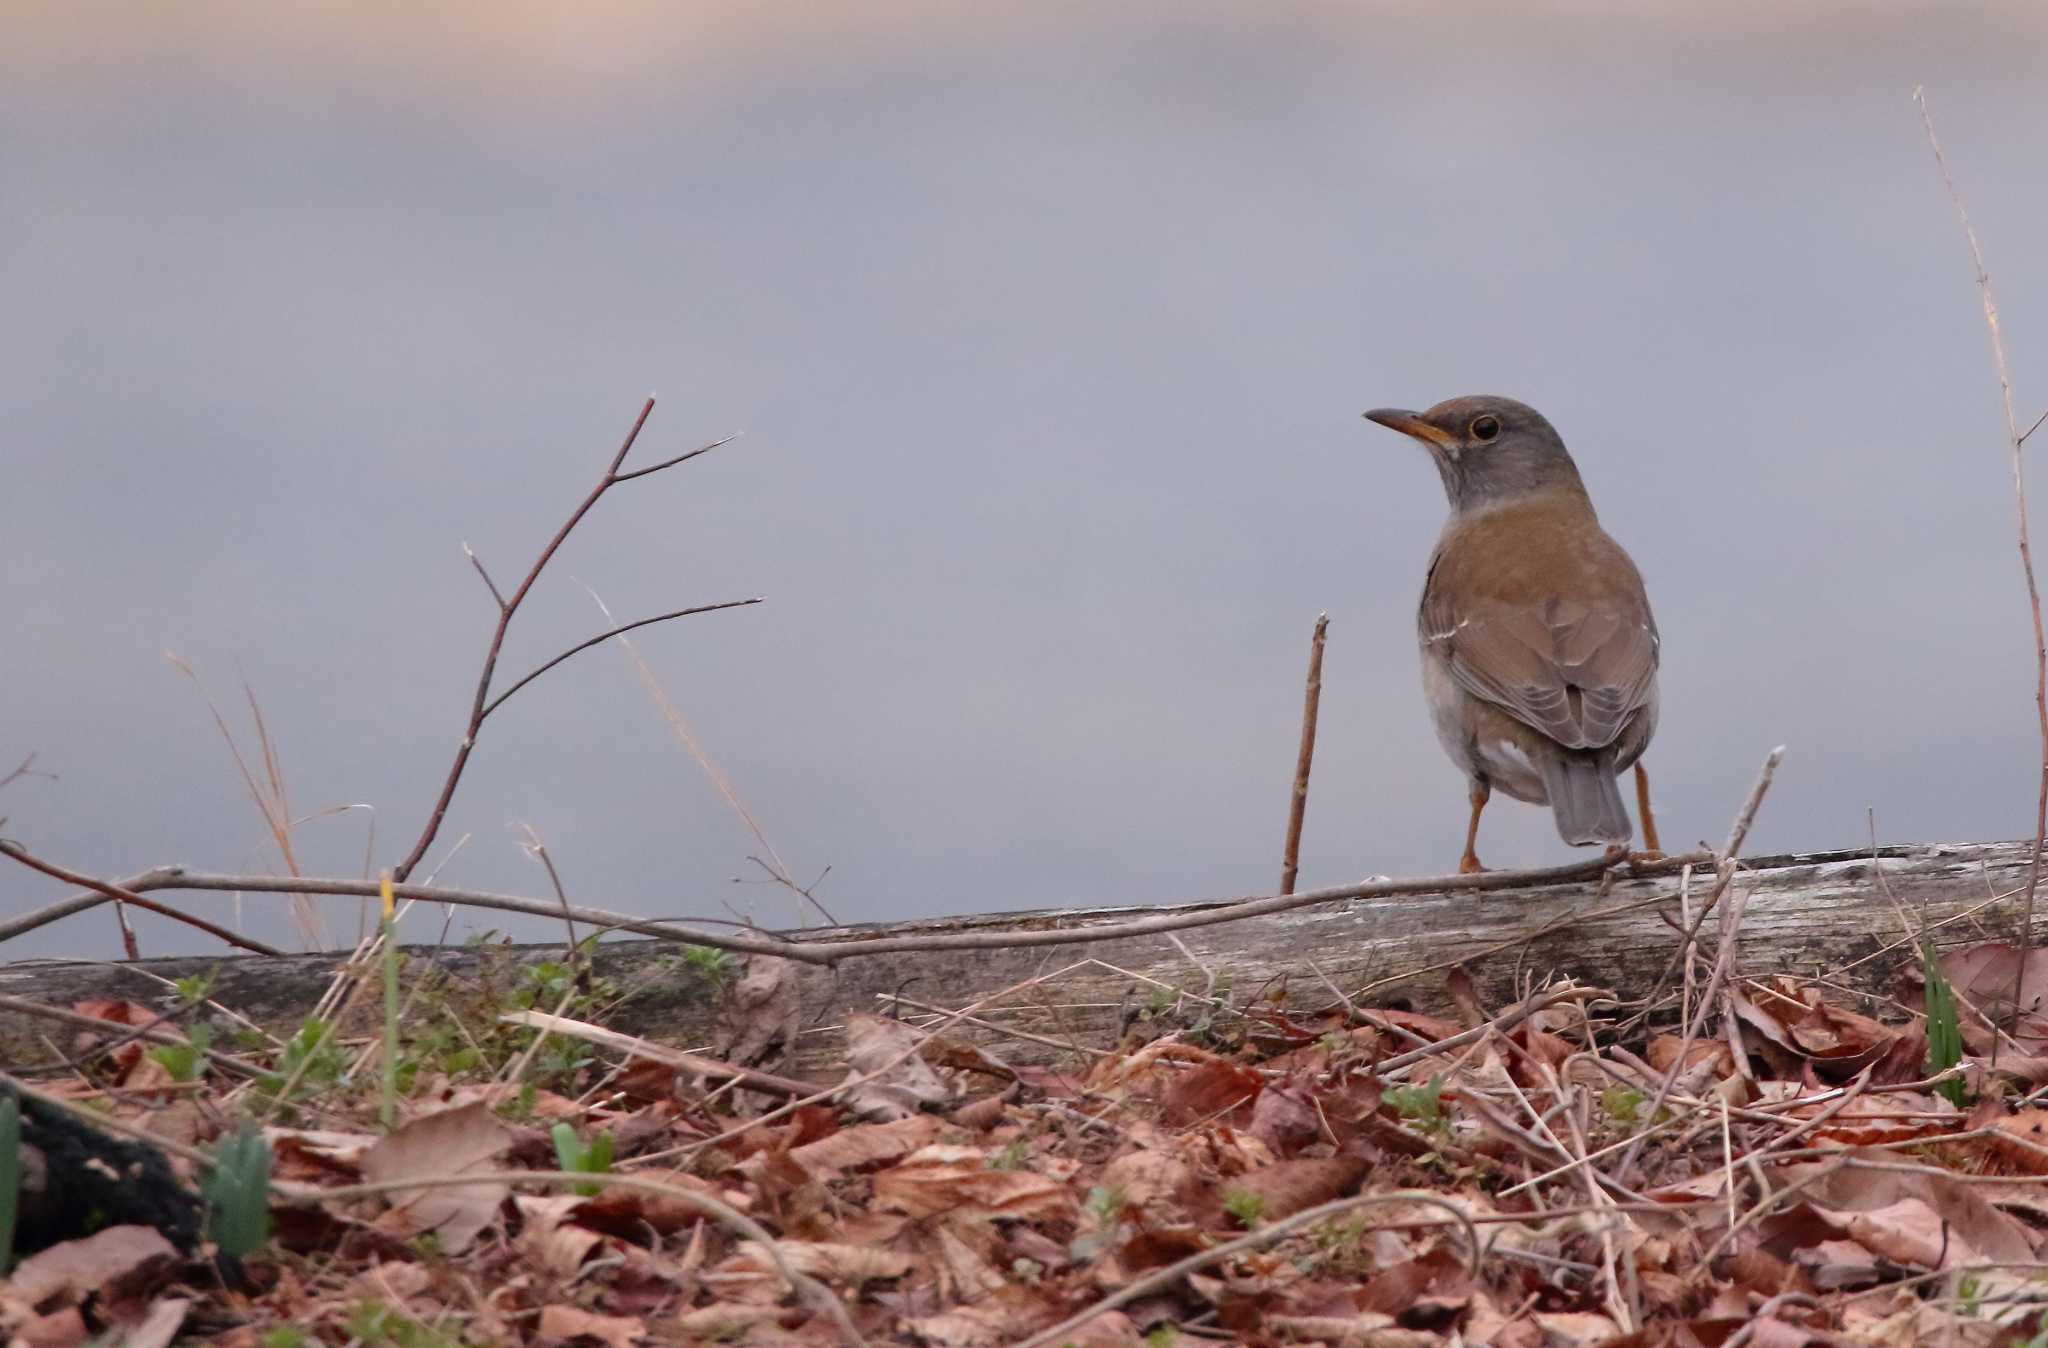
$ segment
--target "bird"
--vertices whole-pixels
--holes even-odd
[[[1625,854],[1633,833],[1616,778],[1633,768],[1646,852],[1660,853],[1643,756],[1657,723],[1660,638],[1639,571],[1627,552],[1602,528],[1575,462],[1552,424],[1531,406],[1503,396],[1476,395],[1450,399],[1420,412],[1389,408],[1367,411],[1365,418],[1415,439],[1427,450],[1442,479],[1450,512],[1429,562],[1416,621],[1424,689],[1437,736],[1448,755],[1468,777],[1470,814],[1459,873],[1483,871],[1475,849],[1481,814],[1495,788],[1516,800],[1550,806],[1560,837],[1571,846],[1606,844],[1610,854]]]

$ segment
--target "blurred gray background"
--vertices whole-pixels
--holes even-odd
[[[461,542],[510,584],[591,481],[650,390],[661,398],[637,462],[743,429],[735,445],[609,496],[544,579],[511,635],[512,674],[605,625],[583,583],[624,616],[761,593],[769,603],[642,632],[639,649],[784,859],[845,919],[1269,892],[1275,886],[1310,624],[1332,617],[1302,884],[1448,869],[1464,826],[1464,787],[1429,735],[1412,648],[1412,609],[1443,501],[1424,455],[1358,413],[1483,390],[1526,398],[1562,428],[1606,521],[1645,571],[1665,638],[1664,720],[1650,756],[1667,843],[1720,837],[1767,749],[1791,746],[1755,848],[1858,846],[1871,808],[1887,841],[2022,836],[2033,822],[2032,661],[2003,434],[1972,277],[1909,95],[1923,81],[1992,263],[2026,417],[2048,400],[2048,82],[2040,77],[2048,11],[2030,4],[1448,6],[1284,3],[219,5],[175,4],[11,4],[0,59],[0,605],[0,757],[60,773],[0,792],[6,834],[59,861],[111,876],[167,861],[240,870],[279,864],[199,693],[162,655],[187,659],[247,742],[238,678],[259,696],[297,811],[373,803],[378,865],[404,855],[453,752],[493,613]],[[574,899],[641,912],[792,919],[787,894],[733,882],[760,846],[673,735],[619,650],[600,647],[532,686],[490,724],[434,857],[468,833],[445,882],[547,894],[519,825],[546,839]],[[1496,866],[1568,860],[1545,812],[1504,801],[1490,811],[1480,850]],[[297,842],[309,873],[361,872],[365,814],[306,823]],[[110,955],[119,948],[104,910],[0,951]],[[278,899],[180,899],[295,944]],[[9,911],[65,892],[12,866],[0,878]],[[145,952],[211,948],[145,915]]]

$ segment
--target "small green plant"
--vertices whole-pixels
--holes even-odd
[[[148,1050],[148,1056],[164,1068],[175,1082],[189,1082],[201,1079],[206,1069],[206,1056],[212,1042],[211,1027],[202,1023],[194,1025],[184,1043],[157,1045]]]
[[[1160,1324],[1148,1332],[1143,1339],[1148,1348],[1174,1348],[1180,1337],[1177,1327],[1170,1324]]]
[[[1242,1189],[1226,1191],[1222,1204],[1224,1211],[1242,1227],[1249,1229],[1257,1225],[1263,1215],[1265,1201],[1262,1195]]]
[[[282,1325],[273,1328],[265,1333],[260,1340],[261,1348],[302,1348],[310,1341],[306,1331],[296,1326]]]
[[[1440,1074],[1432,1077],[1426,1085],[1418,1086],[1410,1085],[1389,1087],[1383,1094],[1384,1101],[1393,1107],[1402,1118],[1429,1127],[1442,1127],[1445,1122],[1441,1104],[1443,1078]]]
[[[271,1157],[267,1141],[256,1123],[245,1120],[236,1134],[217,1147],[215,1167],[206,1178],[201,1188],[210,1205],[209,1230],[211,1238],[222,1254],[239,1260],[261,1248],[269,1238],[268,1204]]]
[[[358,1304],[350,1315],[347,1327],[350,1335],[366,1348],[460,1348],[457,1341],[406,1315],[398,1309],[373,1300]]]
[[[734,980],[736,969],[735,962],[729,952],[710,947],[690,945],[685,947],[681,954],[681,961],[685,972],[712,985],[714,990],[722,990]]]
[[[611,1171],[615,1144],[609,1131],[601,1132],[587,1143],[579,1138],[574,1128],[565,1122],[555,1124],[551,1132],[560,1169],[574,1173],[607,1174]],[[573,1185],[575,1193],[588,1197],[601,1193],[603,1186],[595,1183]]]
[[[189,975],[175,980],[173,984],[181,1005],[188,1008],[196,1006],[210,999],[213,988],[218,978],[219,968],[215,967],[202,974]]]
[[[293,1099],[328,1090],[342,1081],[348,1065],[347,1056],[335,1041],[333,1024],[317,1017],[307,1019],[286,1043],[275,1072],[262,1078],[258,1084],[262,1093],[273,1098],[282,1097],[289,1082]]]
[[[1981,1311],[1983,1287],[1981,1279],[1974,1274],[1963,1274],[1957,1281],[1955,1293],[1959,1306],[1959,1313],[1966,1318],[1977,1318]]]
[[[1952,991],[1942,971],[1931,940],[1923,940],[1921,951],[1925,976],[1925,998],[1928,1048],[1926,1066],[1929,1076],[1946,1071],[1961,1062],[1963,1049],[1958,1007]],[[1940,1083],[1937,1090],[1959,1108],[1966,1103],[1966,1088],[1961,1078],[1951,1078]]]
[[[1601,1096],[1602,1108],[1611,1120],[1618,1124],[1632,1124],[1638,1121],[1647,1099],[1643,1092],[1635,1088],[1619,1084],[1608,1086]]]

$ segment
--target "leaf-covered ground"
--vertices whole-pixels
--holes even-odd
[[[203,1239],[107,1217],[20,1259],[0,1289],[0,1332],[16,1344],[629,1344],[1256,1345],[2048,1345],[2048,1115],[2029,1094],[2048,1077],[2048,1023],[2008,1015],[2017,956],[1990,944],[1948,953],[1930,992],[1917,975],[1867,1017],[1834,987],[1694,974],[1650,1026],[1594,989],[1543,985],[1513,1007],[1482,1007],[1455,974],[1456,1020],[1337,1004],[1318,1014],[1232,1006],[1203,992],[1153,998],[1120,1043],[1071,1043],[1039,1021],[1026,1038],[1000,998],[951,1017],[852,1016],[843,1028],[850,1074],[811,1093],[772,1075],[740,1084],[720,1065],[598,1031],[606,993],[558,966],[514,988],[409,991],[386,1126],[377,979],[281,1041],[225,1018],[192,986],[160,1005],[85,1003],[47,1039],[61,1070],[14,1068],[44,1129],[55,1101],[166,1140],[172,1170],[154,1179],[120,1160],[87,1162],[135,1193],[170,1183],[205,1200]],[[23,1220],[75,1208],[80,1170],[26,1150]],[[267,1154],[268,1202],[233,1196]]]

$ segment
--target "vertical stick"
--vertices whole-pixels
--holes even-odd
[[[1303,827],[1316,730],[1322,677],[1321,672],[1328,620],[1327,613],[1320,613],[1314,627],[1306,685],[1301,737],[1291,796],[1279,893],[1285,895],[1293,892],[1298,870],[1299,846]]]
[[[1997,308],[1981,250],[1963,200],[1952,179],[1936,135],[1924,90],[1916,86],[1914,95],[1942,181],[1956,211],[1966,241],[1986,323],[2007,432],[2011,473],[2017,508],[2017,545],[2026,582],[2035,642],[2036,700],[2041,762],[2034,841],[2024,893],[2024,913],[2020,936],[2020,953],[2012,986],[2013,1028],[2017,1032],[2024,1010],[2024,977],[2032,944],[2036,893],[2040,878],[2044,846],[2048,846],[2048,639],[2030,546],[2024,460],[2024,441],[2048,419],[2048,412],[2024,433],[2019,429]],[[1991,1064],[1996,1067],[2000,1040],[1994,1032]]]
[[[380,1123],[388,1131],[395,1125],[398,1061],[397,1047],[400,1004],[398,992],[398,952],[396,944],[396,913],[391,873],[387,871],[380,878],[382,909],[381,925],[384,986],[384,1020],[380,1112]]]

